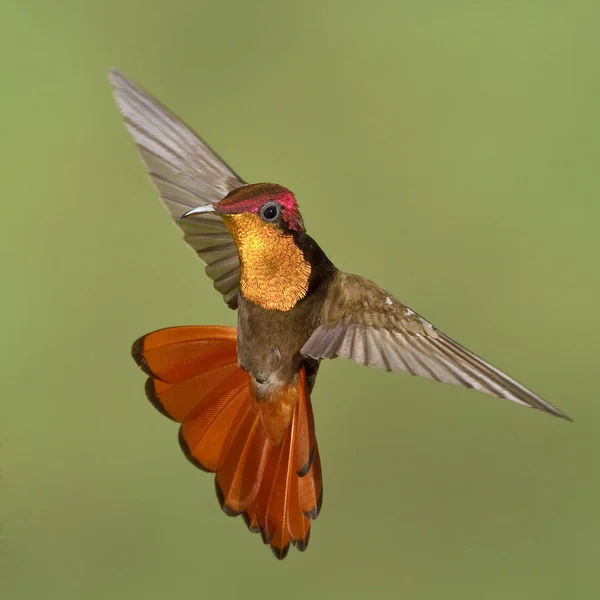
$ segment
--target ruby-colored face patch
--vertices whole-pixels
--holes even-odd
[[[290,190],[278,184],[266,183],[260,183],[245,186],[237,189],[230,193],[222,200],[214,205],[216,212],[222,214],[258,213],[266,203],[274,201],[280,204],[282,211],[282,217],[290,230],[299,231],[304,231],[304,223],[294,195]]]

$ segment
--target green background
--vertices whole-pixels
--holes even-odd
[[[598,69],[600,4],[595,1],[309,1],[295,2],[3,0],[0,10],[2,225],[0,460],[0,594],[3,599],[239,598],[584,599],[598,597],[600,552],[598,348],[599,86]],[[521,380],[576,419],[573,424],[470,391],[368,369],[340,360],[324,365],[313,395],[325,478],[325,501],[307,552],[278,563],[242,523],[219,512],[211,477],[193,469],[179,452],[175,424],[163,418],[145,401],[142,376],[128,354],[133,339],[153,329],[178,324],[234,324],[234,319],[173,226],[148,182],[110,94],[105,71],[119,66],[190,123],[248,181],[277,181],[296,191],[309,230],[339,267],[374,279],[456,339]]]

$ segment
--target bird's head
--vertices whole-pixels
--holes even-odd
[[[201,213],[214,213],[220,216],[229,230],[236,244],[241,266],[240,288],[243,296],[268,309],[288,310],[307,294],[312,267],[295,239],[305,233],[304,223],[293,193],[281,185],[269,183],[259,183],[238,188],[216,203],[195,208],[187,212],[182,218],[189,218]]]
[[[269,183],[258,183],[244,186],[232,191],[219,202],[192,209],[182,216],[186,218],[196,214],[213,212],[221,216],[235,238],[236,229],[252,227],[258,235],[263,230],[276,227],[287,233],[304,231],[304,224],[294,194],[289,190],[281,185]]]

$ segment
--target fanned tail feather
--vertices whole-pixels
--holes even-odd
[[[218,499],[224,512],[231,516],[242,515],[250,531],[260,533],[277,558],[284,559],[292,543],[300,552],[306,549],[310,537],[311,521],[318,516],[322,499],[322,480],[320,459],[315,435],[312,409],[304,369],[300,371],[296,381],[274,398],[258,403],[253,397],[249,376],[237,365],[236,328],[191,326],[164,329],[146,335],[134,343],[131,353],[138,364],[149,376],[146,386],[147,397],[160,412],[181,424],[179,438],[182,449],[190,461],[203,470],[216,473],[215,482]]]

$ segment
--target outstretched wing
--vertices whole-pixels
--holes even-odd
[[[225,302],[233,309],[237,308],[237,299],[239,288],[239,258],[233,239],[219,216],[207,214],[181,219],[182,214],[193,208],[217,202],[233,190],[246,184],[185,124],[155,99],[117,70],[111,70],[110,77],[116,102],[123,115],[127,128],[132,135],[153,182],[172,218],[183,232],[185,240],[206,264],[206,273],[213,279],[215,288],[223,294]]]
[[[317,359],[339,356],[351,359],[362,365],[373,366],[390,371],[404,371],[411,374],[467,388],[471,388],[564,418],[568,417],[525,387],[498,369],[486,362],[439,331],[423,318],[372,282],[359,276],[339,272],[332,284],[328,299],[324,304],[321,323],[302,348],[302,354]]]

